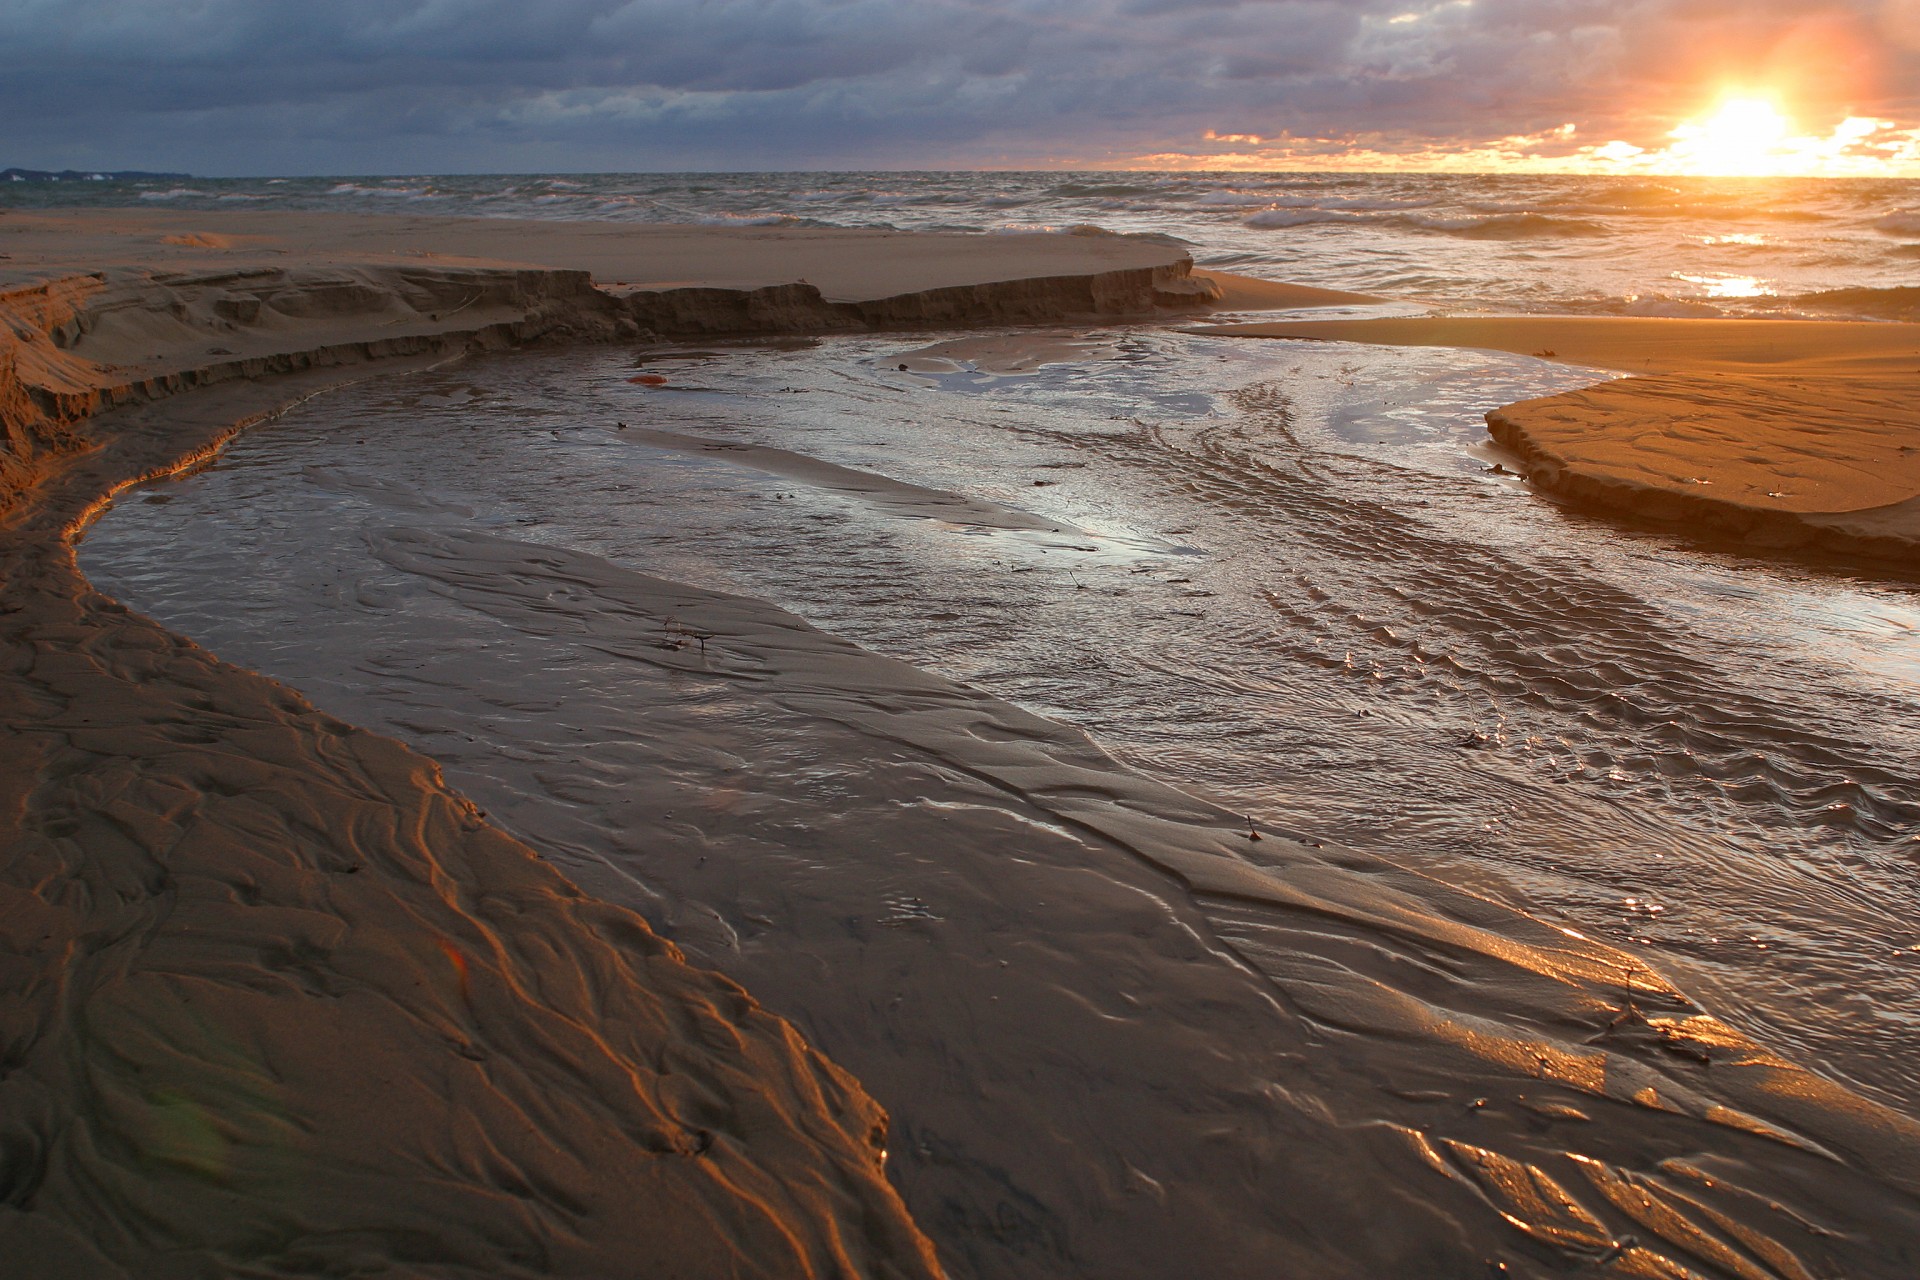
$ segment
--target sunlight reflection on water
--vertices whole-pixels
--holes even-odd
[[[1920,1101],[1920,993],[1894,955],[1920,911],[1905,844],[1920,828],[1920,613],[1908,592],[1685,547],[1563,512],[1494,470],[1479,415],[1487,406],[1581,384],[1593,375],[1512,355],[1210,339],[1148,330],[1104,330],[1112,358],[989,379],[899,371],[900,353],[925,341],[844,337],[776,350],[740,345],[647,353],[666,385],[632,386],[633,357],[612,351],[520,355],[342,393],[242,438],[216,467],[167,486],[168,504],[123,503],[89,535],[84,564],[101,585],[236,660],[324,693],[364,683],[343,627],[375,627],[383,653],[441,643],[378,604],[406,585],[368,564],[358,531],[370,523],[463,520],[706,586],[774,600],[822,628],[1083,727],[1125,760],[1285,829],[1399,855],[1600,936],[1643,944],[1776,1041],[1891,1096]],[[913,516],[872,497],[748,468],[728,452],[659,448],[616,431],[615,420],[780,450],[1041,516],[1095,536],[1053,536]],[[408,719],[355,703],[349,715],[406,736]],[[341,423],[365,446],[341,450]]]

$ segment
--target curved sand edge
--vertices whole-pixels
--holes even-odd
[[[72,426],[115,405],[142,402],[215,383],[347,362],[564,337],[579,340],[847,331],[1136,318],[1207,308],[1221,296],[1220,284],[1191,275],[1191,261],[1177,248],[1126,237],[1045,235],[967,236],[855,231],[771,231],[462,219],[273,214],[186,215],[78,210],[0,217],[8,252],[0,276],[0,510],[32,484],[38,460],[86,448]]]
[[[1404,319],[1221,326],[1206,330],[1228,335],[1463,347],[1514,352],[1637,375],[1622,380],[1497,408],[1486,415],[1492,437],[1519,457],[1532,484],[1575,503],[1640,520],[1713,532],[1759,551],[1817,550],[1883,566],[1920,567],[1920,324],[1540,316]]]
[[[1811,550],[1920,570],[1920,476],[1911,474],[1920,438],[1920,381],[1902,387],[1828,379],[1785,385],[1767,379],[1637,378],[1503,407],[1485,415],[1493,439],[1522,459],[1522,471],[1535,486],[1572,502],[1649,522],[1714,532],[1755,550]]]
[[[882,1171],[885,1116],[854,1082],[728,980],[690,967],[634,913],[591,900],[445,787],[430,759],[320,713],[289,689],[219,660],[91,590],[73,562],[70,534],[115,487],[208,453],[237,429],[341,380],[338,372],[310,372],[268,384],[240,382],[87,423],[98,448],[55,469],[4,526],[0,769],[0,992],[7,1071],[0,1078],[0,1148],[8,1152],[0,1254],[42,1276],[345,1272],[379,1259],[448,1276],[606,1276],[663,1257],[686,1275],[937,1275],[938,1266]]]

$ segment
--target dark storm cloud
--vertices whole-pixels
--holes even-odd
[[[950,0],[300,0],[0,0],[0,108],[7,122],[8,164],[178,165],[213,172],[911,165],[1098,160],[1191,147],[1206,132],[1462,145],[1579,122],[1583,136],[1623,136],[1667,126],[1717,80],[1772,78],[1824,111],[1913,116],[1920,0],[1809,3],[1697,0],[1024,0],[1010,4]]]

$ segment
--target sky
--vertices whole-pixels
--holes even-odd
[[[0,0],[0,166],[167,169],[212,176],[488,172],[1012,168],[1637,168],[1735,161],[1758,144],[1711,134],[1687,136],[1731,93],[1771,118],[1768,147],[1801,168],[1920,176],[1920,0],[1356,0],[186,0]]]

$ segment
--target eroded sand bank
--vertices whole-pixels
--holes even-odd
[[[1546,491],[1631,516],[1705,527],[1761,548],[1813,548],[1913,567],[1920,563],[1920,324],[1542,316],[1481,318],[1421,318],[1222,326],[1213,331],[1247,336],[1503,350],[1623,372],[1632,377],[1573,392],[1494,409],[1487,417],[1493,437],[1522,458],[1529,478]]]

